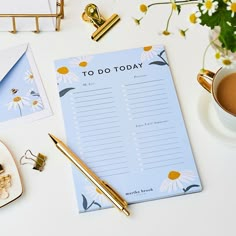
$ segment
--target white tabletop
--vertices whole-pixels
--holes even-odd
[[[196,79],[197,74],[202,65],[202,59],[203,53],[208,43],[208,29],[198,26],[190,29],[185,39],[179,35],[178,28],[188,28],[187,15],[192,7],[184,8],[181,17],[174,16],[169,30],[174,33],[168,37],[159,35],[164,28],[170,9],[164,6],[152,7],[139,27],[135,25],[132,18],[141,16],[138,6],[144,1],[109,0],[93,0],[104,16],[108,17],[114,13],[120,14],[121,20],[100,42],[91,41],[90,36],[94,30],[93,26],[81,21],[81,15],[84,8],[90,1],[65,0],[65,18],[62,22],[61,32],[43,32],[36,34],[29,32],[20,32],[14,35],[6,32],[0,32],[0,50],[9,47],[28,42],[31,46],[54,114],[49,118],[20,126],[0,130],[0,139],[8,146],[18,163],[21,156],[27,149],[31,149],[34,153],[40,152],[48,156],[45,170],[41,173],[33,170],[28,166],[19,166],[24,188],[24,193],[18,200],[0,209],[0,236],[6,236],[25,235],[23,236],[55,235],[59,236],[66,235],[150,235],[183,236],[212,235],[216,236],[227,235],[235,235],[236,190],[235,186],[236,172],[236,141],[214,123],[215,115],[210,102],[210,95],[201,88]],[[200,193],[130,205],[131,217],[126,217],[115,209],[110,209],[82,214],[78,214],[71,170],[71,165],[52,144],[47,135],[49,131],[64,140],[66,139],[56,81],[53,61],[60,58],[99,53],[138,47],[156,44],[164,44],[166,49],[183,114],[204,190]],[[213,50],[210,48],[206,67],[214,71],[219,67],[213,57]]]

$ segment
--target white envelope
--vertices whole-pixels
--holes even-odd
[[[56,6],[57,0],[4,0],[0,0],[0,14],[55,14],[56,12]],[[16,18],[16,25],[17,31],[33,31],[36,29],[35,18]],[[55,17],[53,18],[49,17],[51,18],[39,18],[39,26],[41,31],[55,31]],[[12,19],[10,18],[6,18],[0,17],[0,31],[11,31],[13,28],[12,23]]]
[[[35,62],[33,56],[32,52],[28,44],[24,44],[15,47],[0,51],[0,121],[0,128],[4,127],[8,124],[19,123],[24,123],[35,120],[41,119],[48,116],[52,114],[50,106]]]

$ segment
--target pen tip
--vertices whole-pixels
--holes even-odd
[[[130,215],[130,212],[125,208],[122,209],[122,210],[125,215],[128,216]]]
[[[54,143],[57,144],[59,140],[53,135],[49,133],[48,134]]]

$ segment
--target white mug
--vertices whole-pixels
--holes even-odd
[[[217,89],[222,79],[229,75],[233,73],[236,73],[236,66],[233,66],[235,67],[229,69],[227,68],[223,68],[219,69],[216,73],[206,70],[202,73],[199,73],[197,78],[202,87],[206,89],[211,95],[214,105],[220,120],[221,120],[222,124],[232,130],[236,131],[236,114],[233,114],[226,110],[219,102],[217,98]]]

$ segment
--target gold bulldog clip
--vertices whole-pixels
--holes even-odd
[[[96,41],[97,41],[107,33],[120,19],[120,17],[116,14],[114,14],[108,19],[106,21],[100,13],[97,6],[94,4],[88,4],[85,9],[82,15],[82,18],[84,21],[92,23],[97,29],[92,35],[91,38]]]

